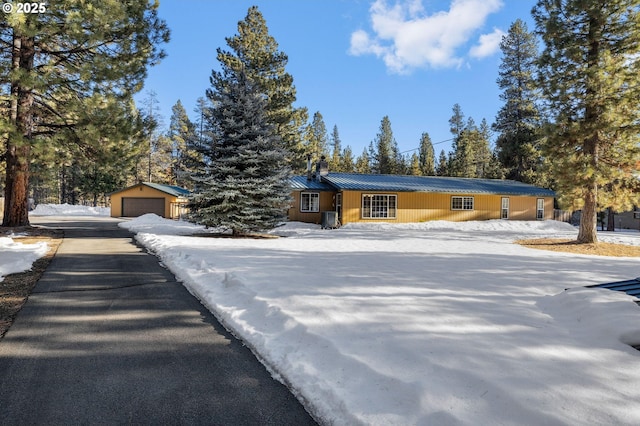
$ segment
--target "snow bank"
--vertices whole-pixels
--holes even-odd
[[[34,210],[29,213],[30,215],[37,216],[110,216],[110,208],[106,207],[93,207],[76,205],[62,204],[38,204]]]
[[[180,220],[179,221],[169,220],[163,218],[153,213],[148,213],[128,221],[119,223],[119,226],[137,233],[152,232],[156,234],[183,235],[191,235],[203,233],[214,233],[218,231],[217,229],[207,228],[203,226]]]
[[[500,220],[495,220],[458,222],[444,221],[431,221],[416,223],[404,223],[400,224],[386,223],[369,223],[365,222],[351,223],[344,226],[343,229],[388,230],[386,231],[399,230],[420,230],[424,231],[439,230],[444,230],[466,232],[485,232],[490,231],[513,232],[542,232],[546,233],[565,232],[573,232],[576,228],[567,223],[549,220],[547,221],[516,221]]]
[[[152,218],[128,221],[129,230],[140,232],[135,238],[161,259],[196,297],[255,352],[276,377],[285,382],[322,424],[426,425],[527,424],[640,425],[640,354],[629,345],[640,340],[640,310],[631,296],[606,290],[582,289],[585,285],[622,280],[640,275],[637,259],[597,257],[528,249],[511,243],[515,237],[576,237],[576,228],[557,222],[434,222],[400,225],[381,224],[351,225],[335,230],[322,230],[307,224],[289,223],[273,232],[282,232],[288,238],[270,239],[200,238],[172,234],[184,232],[182,223]],[[159,232],[151,223],[156,220]]]
[[[31,269],[33,262],[47,253],[48,245],[44,242],[32,244],[26,244],[15,242],[12,238],[6,237],[0,237],[0,282],[4,281],[4,277],[10,274],[23,272]]]

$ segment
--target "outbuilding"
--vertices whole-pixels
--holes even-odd
[[[177,219],[186,211],[187,198],[190,193],[187,189],[176,186],[147,182],[142,182],[137,184],[110,194],[111,214],[112,217],[137,217],[149,213],[153,213],[164,218]]]

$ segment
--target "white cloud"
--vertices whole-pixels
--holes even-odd
[[[463,58],[456,52],[469,41],[475,32],[483,26],[487,16],[499,10],[503,5],[502,0],[452,0],[448,11],[443,11],[426,14],[421,0],[400,0],[390,7],[386,0],[376,0],[370,8],[373,36],[363,30],[355,31],[351,37],[350,54],[357,56],[367,54],[373,54],[383,60],[390,71],[396,73],[407,73],[416,68],[427,67],[439,68],[458,67],[463,63]],[[480,45],[487,43],[480,39]]]
[[[484,34],[479,37],[479,43],[471,48],[470,53],[469,51],[470,56],[477,58],[482,58],[487,57],[492,55],[499,50],[502,39],[506,34],[505,32],[497,28],[495,28],[493,32],[488,34]]]

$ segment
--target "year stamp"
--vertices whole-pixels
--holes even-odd
[[[2,11],[7,14],[13,13],[30,14],[36,14],[45,13],[47,9],[46,3],[42,2],[19,2],[15,3],[7,2],[2,3]]]

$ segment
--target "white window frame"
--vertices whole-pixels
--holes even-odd
[[[544,198],[538,198],[536,201],[536,219],[539,220],[543,220],[545,219],[544,210],[544,206],[545,202]]]
[[[474,197],[470,196],[451,196],[451,210],[474,210]]]
[[[501,200],[501,219],[509,219],[510,201],[511,200],[507,197],[503,197]]]
[[[304,213],[314,213],[319,212],[320,196],[319,192],[301,192],[300,199],[300,211]],[[308,198],[308,206],[309,207],[305,208],[305,203],[304,198]],[[313,201],[315,198],[316,202],[314,204]]]
[[[361,219],[397,219],[397,194],[362,194],[362,198]]]

